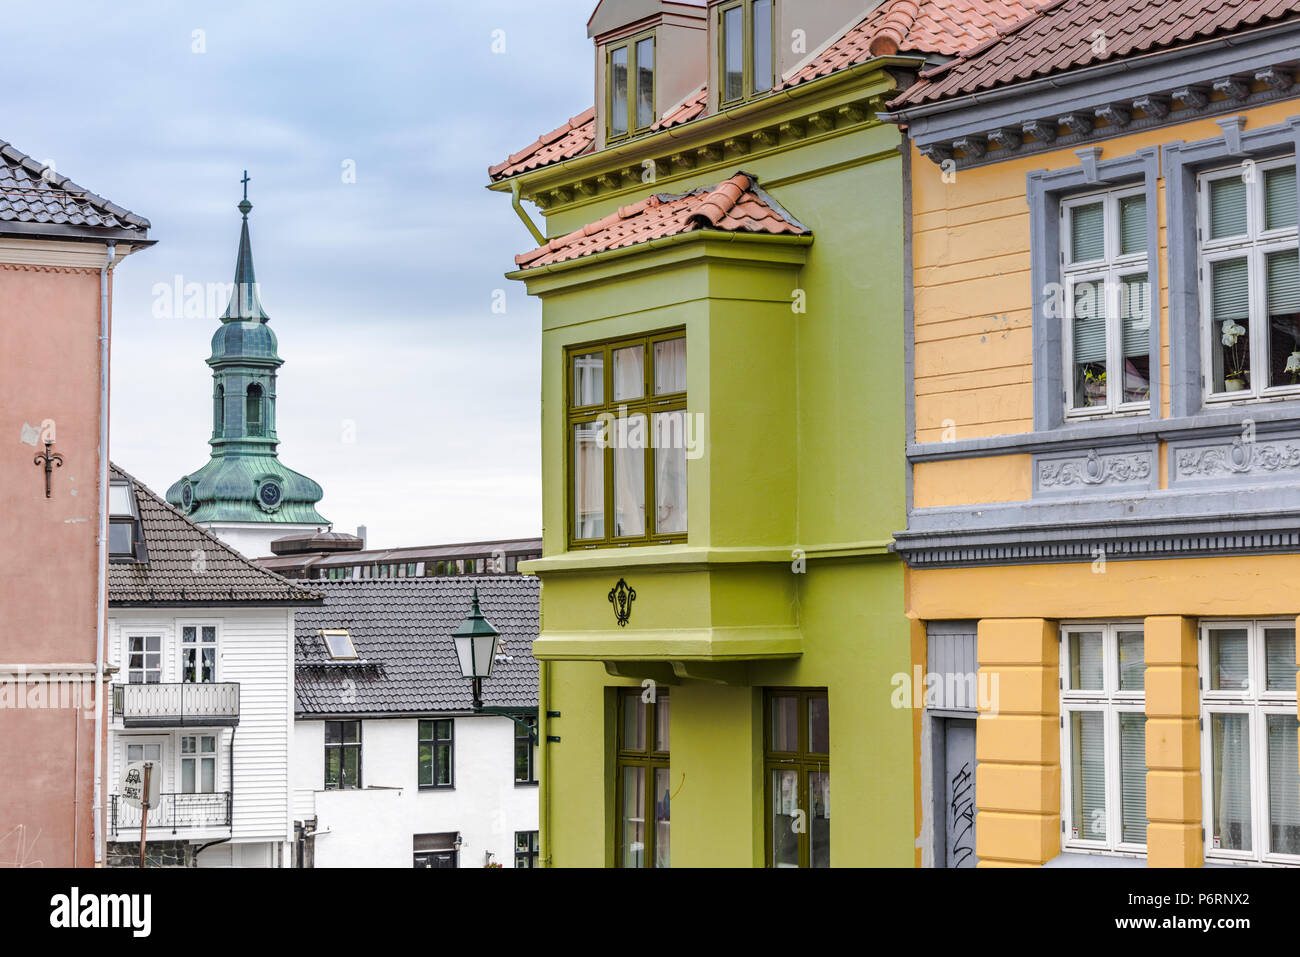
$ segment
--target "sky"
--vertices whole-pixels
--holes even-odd
[[[486,191],[487,168],[591,105],[592,50],[584,28],[596,0],[430,0],[199,2],[73,0],[60,4],[57,26],[40,5],[16,5],[6,13],[10,32],[31,41],[10,46],[3,139],[83,186],[149,219],[157,245],[129,257],[116,270],[112,354],[111,458],[158,492],[208,461],[212,383],[206,361],[220,311],[189,319],[170,293],[176,283],[231,283],[239,233],[240,178],[248,169],[251,237],[262,301],[280,345],[277,415],[281,462],[317,480],[326,491],[318,510],[343,532],[366,524],[372,548],[540,535],[540,305],[503,275],[533,242],[505,195]],[[505,290],[505,314],[492,310],[496,290]]]

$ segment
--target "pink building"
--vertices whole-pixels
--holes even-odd
[[[103,697],[107,551],[112,506],[108,494],[108,359],[113,269],[124,257],[151,244],[148,221],[88,191],[0,141],[0,573],[0,723],[0,866],[90,866],[102,856],[103,751],[106,729]]]

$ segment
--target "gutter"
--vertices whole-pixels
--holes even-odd
[[[100,274],[100,370],[99,473],[97,591],[94,740],[92,830],[95,866],[102,866],[104,846],[102,828],[103,805],[102,770],[103,766],[104,678],[107,600],[108,543],[109,435],[109,275],[114,263],[116,243],[110,240],[107,245],[106,259]]]
[[[529,214],[522,208],[521,199],[520,182],[516,179],[511,179],[512,207],[528,229],[539,246],[547,245],[548,240],[546,236],[537,226]]]

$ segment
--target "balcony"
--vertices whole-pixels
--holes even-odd
[[[148,811],[148,834],[152,836],[156,829],[160,838],[185,830],[210,830],[230,827],[232,818],[232,793],[228,791],[207,793],[160,793],[158,805]],[[120,800],[120,795],[110,795],[110,828],[115,838],[120,830],[139,830],[143,811]]]
[[[121,720],[124,728],[155,728],[235,726],[239,724],[240,704],[240,688],[237,682],[218,683],[173,683],[117,684],[113,685],[113,718]]]

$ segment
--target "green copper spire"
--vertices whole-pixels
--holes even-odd
[[[329,523],[314,508],[324,492],[315,481],[280,464],[278,457],[278,435],[276,429],[276,379],[283,361],[278,354],[278,342],[258,297],[247,218],[252,206],[247,199],[248,174],[244,172],[244,198],[237,206],[243,217],[236,267],[235,290],[212,340],[212,353],[207,362],[213,373],[213,422],[210,461],[199,470],[183,477],[168,489],[167,500],[198,522],[279,523],[322,526]]]
[[[250,181],[246,169],[242,181],[244,192],[243,199],[237,206],[243,218],[235,271],[234,286],[230,302],[222,318],[222,322],[237,321],[253,321],[268,322],[269,318],[260,302],[255,274],[248,224],[248,215],[254,207],[247,199],[247,185]]]

